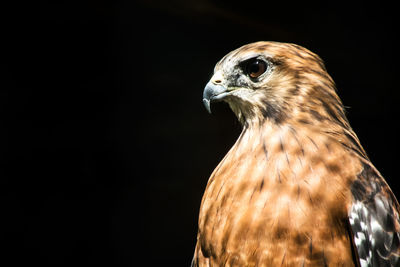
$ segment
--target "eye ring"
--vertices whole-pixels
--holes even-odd
[[[244,69],[245,74],[249,76],[252,80],[256,79],[266,72],[268,66],[266,62],[263,60],[257,58],[253,58],[253,59],[248,60],[245,62]]]

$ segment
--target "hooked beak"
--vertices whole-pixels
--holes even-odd
[[[225,96],[229,93],[227,88],[222,85],[218,84],[215,84],[210,81],[211,82],[208,82],[204,90],[203,95],[203,103],[208,112],[211,113],[211,107],[210,109],[211,102],[221,101]]]

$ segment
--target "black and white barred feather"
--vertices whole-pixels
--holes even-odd
[[[388,266],[400,266],[400,237],[399,228],[400,224],[399,213],[399,206],[392,192],[384,180],[374,168],[365,163],[363,170],[352,185],[351,190],[353,197],[353,203],[349,212],[349,223],[351,227],[353,242],[359,266],[363,267]]]

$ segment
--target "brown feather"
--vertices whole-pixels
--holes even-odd
[[[297,45],[272,42],[259,42],[244,46],[228,54],[216,65],[215,72],[229,81],[233,79],[230,75],[236,63],[252,54],[261,54],[273,63],[271,74],[263,82],[244,89],[243,94],[238,93],[225,99],[243,125],[243,132],[238,140],[212,174],[205,191],[200,208],[198,237],[194,259],[195,266],[354,266],[352,243],[348,233],[347,218],[352,199],[350,187],[362,170],[364,161],[369,161],[366,154],[345,116],[344,108],[337,94],[333,80],[327,73],[322,61],[317,55]],[[267,108],[273,107],[273,112]]]

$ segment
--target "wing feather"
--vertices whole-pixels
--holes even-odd
[[[363,171],[358,176],[351,188],[353,198],[353,202],[349,212],[349,221],[352,233],[354,246],[355,246],[360,266],[400,266],[400,230],[399,207],[398,203],[386,182],[373,167],[365,163]]]

